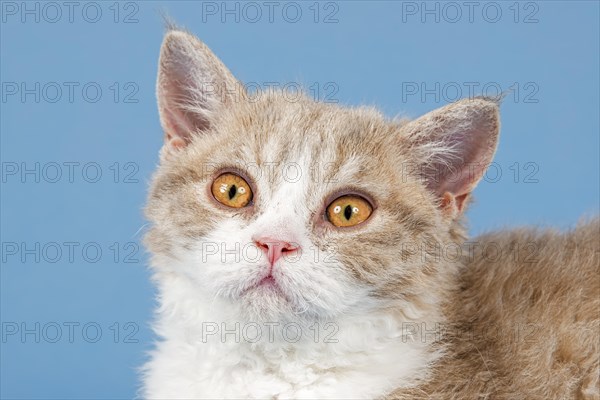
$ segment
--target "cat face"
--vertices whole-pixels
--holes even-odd
[[[160,166],[154,178],[146,214],[153,223],[147,241],[159,271],[185,278],[197,287],[199,297],[226,302],[249,319],[333,319],[342,314],[359,313],[393,306],[405,311],[436,306],[451,268],[438,257],[425,257],[437,244],[455,240],[460,235],[456,222],[467,197],[487,166],[494,152],[498,129],[497,104],[487,99],[476,99],[454,104],[413,121],[388,121],[372,108],[348,109],[295,96],[293,101],[281,92],[264,92],[251,97],[204,44],[185,32],[169,32],[162,47],[158,84],[159,106],[165,137]]]

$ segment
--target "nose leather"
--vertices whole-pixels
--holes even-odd
[[[267,237],[262,237],[254,240],[257,246],[265,253],[270,264],[272,267],[284,254],[296,251],[298,250],[299,246],[290,242]]]

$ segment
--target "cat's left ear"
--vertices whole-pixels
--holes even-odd
[[[243,87],[207,46],[190,33],[178,30],[170,30],[164,38],[160,53],[157,87],[158,105],[161,123],[165,136],[165,143],[162,154],[168,154],[179,148],[187,146],[196,135],[208,130],[223,108],[232,102],[243,100],[246,93]]]
[[[491,162],[496,150],[500,130],[499,102],[494,99],[480,97],[462,100],[433,111],[403,126],[402,131],[403,142],[409,144],[409,151],[417,163],[418,172],[428,187],[438,198],[440,207],[445,214],[453,218],[462,212],[469,195],[483,176]]]

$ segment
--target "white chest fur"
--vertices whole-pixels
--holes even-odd
[[[413,327],[415,322],[405,321],[401,322],[390,316],[381,314],[350,315],[328,323],[314,323],[303,326],[298,323],[262,322],[238,322],[235,307],[215,301],[209,303],[182,299],[186,289],[173,281],[173,287],[163,286],[162,305],[156,327],[157,332],[163,337],[146,368],[144,396],[148,398],[371,398],[383,395],[396,388],[415,384],[427,376],[427,367],[439,354],[431,350],[430,343],[407,334],[407,327]]]

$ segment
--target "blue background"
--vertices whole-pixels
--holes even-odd
[[[263,15],[254,24],[255,10],[239,6],[239,23],[233,14],[208,15],[200,2],[168,2],[116,3],[96,2],[103,15],[97,23],[86,22],[81,13],[85,2],[78,3],[70,23],[67,7],[61,7],[62,15],[38,2],[40,17],[23,13],[21,2],[11,3],[20,9],[13,16],[10,2],[2,2],[1,47],[1,153],[3,172],[1,199],[2,264],[1,269],[1,398],[132,398],[139,384],[135,369],[142,364],[152,339],[149,323],[152,313],[154,293],[146,267],[147,255],[131,243],[139,243],[145,222],[141,211],[162,140],[154,93],[157,58],[163,33],[161,11],[202,38],[241,80],[248,82],[301,82],[342,103],[378,105],[388,116],[402,115],[415,117],[455,99],[457,85],[467,97],[468,82],[478,82],[478,88],[519,88],[519,93],[509,93],[502,106],[502,136],[496,159],[501,178],[493,174],[476,189],[476,202],[468,212],[473,234],[505,226],[531,224],[571,227],[582,215],[599,214],[599,7],[596,1],[497,3],[503,15],[494,24],[496,8],[479,2],[470,22],[467,8],[461,7],[461,16],[443,3],[437,3],[439,14],[422,14],[422,2],[346,2],[316,5],[320,12],[315,23],[314,2],[299,3],[303,16],[294,24],[295,11],[281,1],[270,22],[267,8],[259,1]],[[40,82],[39,103],[32,93],[23,98],[8,93],[23,82],[30,88]],[[405,89],[414,82],[431,90],[439,82],[439,96],[407,93]],[[39,163],[40,183],[34,175],[9,175],[10,168],[33,168]],[[84,98],[81,87],[95,81],[103,94],[95,103],[93,87]],[[96,169],[81,170],[87,162],[101,167],[102,177],[92,184]],[[64,82],[78,82],[71,103]],[[79,162],[71,183],[65,162]],[[72,261],[63,242],[78,242]],[[40,244],[39,259],[22,251]],[[51,184],[56,172],[54,162],[62,166],[61,180]],[[77,322],[71,344],[66,324]],[[62,336],[53,344],[56,323],[62,328]],[[100,260],[92,263],[97,246],[103,251]],[[86,8],[86,17],[93,20],[95,8]],[[57,256],[53,243],[59,243],[64,254]],[[332,13],[337,22],[325,23],[324,18]],[[64,88],[58,97],[51,82]],[[95,327],[103,329],[96,343]],[[124,23],[128,14],[138,22]],[[34,332],[21,336],[22,327]],[[221,10],[222,2],[210,3]],[[34,10],[35,1],[25,5]],[[8,335],[17,326],[19,333]],[[115,254],[115,241],[121,251]]]

